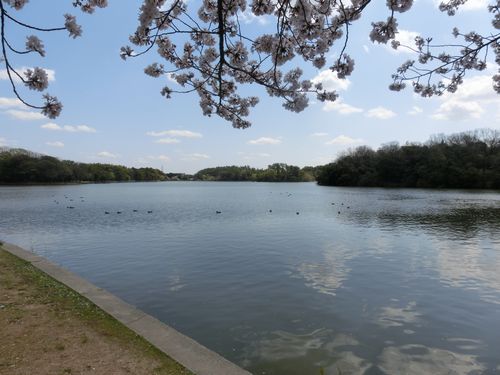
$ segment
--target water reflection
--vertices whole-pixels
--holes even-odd
[[[431,234],[445,237],[451,239],[466,239],[473,238],[482,232],[488,232],[492,233],[500,231],[500,207],[490,206],[475,206],[468,204],[461,207],[449,207],[441,201],[441,206],[436,207],[420,206],[406,211],[400,206],[388,211],[386,207],[367,209],[364,208],[347,212],[341,216],[343,220],[365,226],[373,226],[392,231],[422,229]]]
[[[421,315],[416,309],[417,302],[413,301],[402,307],[383,307],[380,315],[377,322],[383,327],[401,327],[405,325],[411,324],[415,325],[419,322]],[[414,331],[408,331],[405,333],[414,333]]]
[[[500,311],[500,194],[417,190],[327,188],[308,184],[165,183],[161,184],[124,184],[23,188],[0,188],[0,235],[2,239],[30,247],[33,239],[35,250],[111,291],[257,374],[280,375],[358,374],[455,374],[500,371],[498,324]],[[73,211],[54,203],[53,194],[86,197]],[[104,210],[124,212],[119,215],[105,215]]]
[[[468,375],[480,374],[486,369],[484,365],[479,362],[477,356],[468,354],[461,354],[447,350],[439,349],[416,344],[410,344],[397,347],[393,346],[385,347],[381,355],[379,366],[381,370],[388,374],[396,374],[419,375],[423,374],[444,375],[454,374],[459,375]]]
[[[277,331],[266,333],[259,339],[254,341],[245,353],[246,360],[245,367],[249,368],[254,374],[284,374],[288,373],[315,374],[362,374],[373,365],[355,353],[360,343],[353,336],[341,333],[335,334],[332,330],[323,328],[306,333],[298,334],[282,331]],[[309,363],[314,363],[314,371]]]
[[[486,242],[471,241],[458,247],[455,243],[446,242],[437,244],[437,268],[441,282],[449,286],[478,292],[480,298],[487,302],[500,304],[500,252],[496,251],[487,251],[492,249],[493,244]]]
[[[336,290],[340,288],[348,276],[350,269],[347,262],[357,256],[356,252],[341,245],[331,246],[323,253],[323,258],[316,262],[305,262],[300,264],[297,268],[298,273],[305,279],[305,284],[321,293],[328,294],[334,296],[336,295]]]

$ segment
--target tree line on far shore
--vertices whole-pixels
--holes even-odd
[[[343,186],[384,187],[449,188],[500,189],[500,130],[481,129],[473,131],[449,135],[435,135],[427,143],[386,144],[376,150],[362,146],[344,153],[332,163],[323,166],[302,168],[284,163],[275,163],[262,170],[248,166],[225,166],[203,169],[192,175],[181,173],[165,173],[155,168],[130,168],[118,165],[94,163],[90,164],[73,162],[35,153],[20,149],[0,149],[0,183],[47,183],[153,181],[174,180],[283,182],[296,182],[317,181],[320,185]]]
[[[117,181],[121,182],[132,181],[159,181],[167,179],[165,174],[160,170],[152,168],[130,168],[118,165],[95,163],[79,163],[67,160],[60,160],[54,157],[38,154],[22,149],[6,149],[0,152],[0,183],[60,183],[83,182],[108,182]]]
[[[317,177],[319,185],[346,186],[387,187],[448,188],[500,189],[500,130],[481,129],[475,131],[465,132],[446,136],[442,135],[433,136],[429,141],[423,144],[410,143],[400,146],[397,142],[384,145],[375,151],[368,147],[362,146],[341,155],[336,161],[322,167]]]
[[[265,169],[254,168],[247,166],[228,166],[209,168],[198,171],[194,176],[194,180],[211,181],[246,181],[269,182],[304,182],[315,181],[316,167],[307,167],[301,168],[297,166],[289,165],[282,163],[275,163],[270,165]]]

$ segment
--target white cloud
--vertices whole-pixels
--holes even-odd
[[[86,125],[76,125],[78,126],[67,125],[61,126],[55,123],[48,123],[41,126],[42,129],[54,131],[76,132],[91,133],[96,133],[96,129],[93,128]]]
[[[19,120],[28,121],[36,120],[45,119],[44,115],[38,112],[29,111],[21,110],[17,110],[11,109],[4,112],[7,114],[12,118]]]
[[[20,108],[24,107],[24,105],[19,99],[15,98],[0,97],[0,107],[3,108],[17,107]]]
[[[116,154],[106,151],[102,151],[98,153],[97,156],[101,158],[105,158],[114,159],[118,158],[118,156],[120,155]]]
[[[392,111],[391,110],[381,106],[377,107],[369,110],[366,114],[367,117],[385,120],[392,118],[396,116],[396,113]]]
[[[282,143],[282,141],[281,140],[277,138],[265,137],[260,137],[260,138],[248,141],[247,143],[249,144],[256,145],[274,145]]]
[[[51,130],[62,130],[62,128],[58,125],[54,123],[48,123],[41,126],[42,129]]]
[[[370,53],[370,50],[368,46],[367,45],[363,45],[363,49],[367,54]]]
[[[170,162],[171,160],[171,158],[165,155],[161,155],[155,156],[151,155],[147,157],[147,158],[151,160],[156,160],[166,162]]]
[[[184,158],[181,160],[190,161],[195,161],[209,159],[210,157],[209,155],[200,153],[194,153],[190,154],[186,154]]]
[[[452,99],[440,105],[439,109],[433,114],[432,113],[431,118],[438,120],[448,120],[457,121],[471,119],[479,119],[484,112],[484,110],[479,103],[474,101],[469,102]]]
[[[156,140],[155,143],[164,144],[173,144],[180,143],[180,140],[179,140],[175,138],[161,138]]]
[[[64,147],[64,143],[59,141],[56,141],[52,142],[46,142],[46,145],[53,147],[62,148]]]
[[[267,153],[250,153],[238,152],[238,155],[242,155],[240,156],[244,159],[242,160],[254,160],[263,158],[267,158],[271,157],[271,154]]]
[[[423,110],[422,108],[417,106],[413,106],[411,110],[407,113],[413,116],[420,114],[424,111]]]
[[[342,99],[337,99],[336,101],[330,102],[325,102],[323,109],[325,112],[335,111],[343,115],[348,115],[354,113],[359,113],[365,111],[361,108],[360,108],[347,104],[342,101]]]
[[[202,134],[200,133],[194,132],[187,130],[167,130],[163,131],[157,131],[159,132],[153,131],[147,132],[146,134],[153,137],[157,137],[168,136],[174,137],[195,138],[202,138]]]
[[[321,137],[328,136],[328,133],[322,132],[318,132],[310,134],[311,137]]]
[[[351,83],[350,79],[338,79],[337,74],[329,69],[327,69],[322,71],[311,80],[312,84],[322,83],[325,90],[330,91],[336,90],[337,91],[344,91],[348,89]]]
[[[325,143],[325,144],[330,145],[350,145],[360,143],[364,142],[363,141],[362,139],[358,139],[349,137],[344,135],[339,135],[331,140]]]
[[[47,74],[48,80],[50,82],[55,80],[55,71],[51,69],[43,68],[41,68],[45,70]],[[0,69],[0,80],[8,80],[9,78],[6,69]],[[24,72],[28,69],[34,69],[31,67],[22,67],[20,68],[15,68],[16,71],[22,76],[24,76]],[[22,82],[20,78],[14,73],[11,73],[12,78],[14,82],[18,83]]]
[[[239,19],[245,23],[246,24],[250,24],[256,22],[260,24],[261,25],[267,25],[269,22],[269,17],[265,16],[257,16],[251,11],[250,7],[247,7],[244,12],[239,12],[238,15]]]
[[[486,112],[486,108],[490,106],[494,108],[500,108],[500,96],[492,89],[491,75],[480,75],[465,79],[463,84],[459,86],[458,90],[453,94],[447,93],[438,99],[442,102],[438,108],[430,117],[438,120],[450,120],[455,121],[459,120],[478,119]]]
[[[7,139],[2,137],[0,137],[0,147],[3,147],[8,145],[9,143]]]

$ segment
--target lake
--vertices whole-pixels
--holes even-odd
[[[36,252],[90,280],[256,374],[279,375],[365,374],[494,374],[500,371],[500,194],[495,192],[320,187],[312,183],[163,182],[148,183],[19,187],[0,187],[0,238]]]

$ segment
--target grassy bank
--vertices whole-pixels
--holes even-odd
[[[0,332],[2,332],[2,344],[0,348],[0,374],[78,374],[82,373],[103,374],[163,374],[174,375],[191,373],[114,319],[85,298],[37,269],[30,264],[4,251],[0,248]]]

